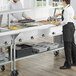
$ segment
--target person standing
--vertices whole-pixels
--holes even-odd
[[[64,65],[59,68],[62,69],[70,69],[72,65],[73,66],[76,66],[76,46],[74,42],[74,34],[75,30],[74,19],[74,11],[71,5],[70,4],[70,0],[62,0],[62,2],[65,7],[62,12],[62,14],[55,15],[57,16],[55,17],[62,15],[62,22],[58,22],[54,23],[57,25],[55,26],[63,25],[63,35],[64,45],[65,59]]]
[[[7,8],[7,10],[12,10],[10,11],[14,10],[23,9],[21,2],[18,0],[12,0],[8,3]],[[10,16],[10,21],[12,21],[16,23],[19,21],[17,20],[21,20],[23,16],[25,19],[31,19],[31,18],[27,16],[24,12],[19,12],[17,13],[12,13]]]

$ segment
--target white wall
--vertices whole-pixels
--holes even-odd
[[[2,11],[6,10],[6,5],[7,7],[8,0],[0,0],[0,11]],[[7,23],[7,16],[8,15],[4,14],[2,19],[2,23]]]
[[[30,11],[26,11],[26,14],[30,17],[36,20],[44,20],[48,18],[49,16],[53,16],[54,9],[49,7],[38,7],[34,8],[34,9]]]
[[[24,0],[20,0],[23,6],[24,9]]]
[[[8,2],[8,0],[0,0],[0,11],[6,10],[6,6]]]
[[[76,15],[76,0],[71,0],[71,4],[75,12],[75,17]]]
[[[24,8],[33,8],[35,5],[35,0],[23,0],[24,6]]]

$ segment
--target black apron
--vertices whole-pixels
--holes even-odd
[[[65,41],[69,41],[70,42],[74,41],[74,36],[75,28],[73,23],[72,22],[68,22],[67,24],[63,26],[63,40]]]
[[[74,41],[74,37],[75,27],[73,22],[68,22],[67,24],[63,26],[63,40],[65,41],[69,41],[70,42]],[[64,19],[63,15],[64,13],[64,9],[62,12],[62,22]],[[68,7],[69,7],[69,6],[68,5]]]

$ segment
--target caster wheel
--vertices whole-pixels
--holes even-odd
[[[5,71],[5,66],[3,64],[1,67],[2,72],[3,71]]]
[[[55,54],[53,55],[58,56],[59,55],[59,51],[57,51],[53,53]]]
[[[47,50],[48,52],[50,49],[50,47],[48,47]]]
[[[11,72],[11,76],[18,76],[18,72],[19,71],[15,70]]]

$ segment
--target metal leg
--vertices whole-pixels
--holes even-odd
[[[16,36],[12,36],[13,38],[13,45],[14,49],[13,58],[13,70],[11,74],[11,76],[18,76],[18,72],[16,68],[16,48],[15,39],[17,35]]]
[[[14,57],[13,62],[14,66],[14,70],[16,70],[16,65],[15,61],[16,57],[16,50],[15,52],[16,48],[14,43]]]
[[[11,63],[10,65],[11,69],[11,73],[13,70],[13,65],[12,54],[13,45],[11,44],[10,51],[10,55]]]
[[[3,71],[5,71],[5,66],[3,64],[1,67],[2,72]]]
[[[18,72],[16,68],[16,61],[15,61],[16,60],[16,46],[14,42],[14,59],[13,59],[13,66],[14,66],[13,69],[15,70],[13,72],[14,73],[14,76],[17,76],[18,75]],[[15,42],[15,41],[14,41]]]

